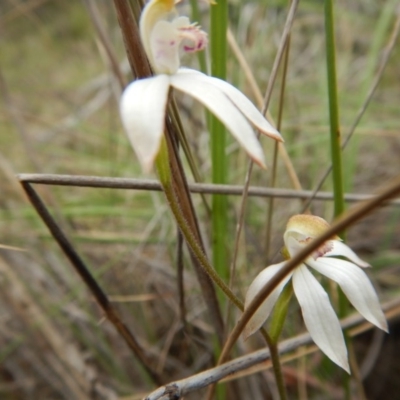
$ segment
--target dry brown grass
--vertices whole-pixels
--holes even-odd
[[[143,177],[120,126],[117,107],[120,90],[104,49],[98,39],[85,7],[78,1],[62,2],[5,0],[0,6],[0,178],[0,399],[139,399],[156,387],[93,298],[27,200],[16,177],[18,173],[26,172],[127,177]],[[206,369],[214,365],[213,330],[188,254],[184,250],[184,275],[186,322],[182,322],[176,284],[176,228],[163,196],[158,191],[73,188],[36,185],[38,191],[125,323],[137,339],[163,381],[172,381]],[[303,2],[293,29],[282,132],[286,141],[286,148],[304,189],[314,189],[329,162],[326,96],[321,8],[312,2]],[[398,175],[400,170],[398,96],[400,85],[398,65],[400,46],[395,46],[378,88],[345,154],[346,188],[348,192],[371,193],[382,183]],[[348,132],[372,82],[395,21],[394,15],[385,22],[382,10],[394,2],[338,2],[337,4],[339,82],[343,133]],[[400,227],[398,206],[390,206],[377,211],[349,230],[348,240],[355,250],[375,266],[371,276],[384,302],[398,297],[398,274],[400,263]],[[260,88],[265,89],[285,17],[284,6],[251,2],[232,6],[232,30]],[[266,199],[256,197],[249,200],[237,264],[238,268],[235,290],[242,297],[248,284],[265,263]],[[310,397],[327,396],[336,374],[326,362],[317,375],[311,373],[320,360],[319,352],[306,357],[306,370],[300,360],[290,361],[284,372],[290,393],[296,399],[299,376],[306,379]],[[194,134],[189,137],[200,170],[207,182],[210,169],[203,111],[181,98],[183,122]],[[112,2],[99,4],[101,18],[126,80],[130,80],[121,36]],[[269,398],[274,391],[272,375],[266,370],[237,381],[236,398]],[[271,255],[278,252],[286,219],[301,209],[300,200],[276,199],[274,205]],[[242,185],[248,161],[232,142],[230,146],[232,169],[229,182]],[[230,61],[230,79],[256,102],[256,98],[233,56]],[[207,249],[209,232],[208,218],[199,195],[193,195]],[[286,338],[303,331],[297,309],[294,305],[285,334]],[[241,199],[231,196],[230,200],[231,230],[228,241],[232,244]],[[312,212],[331,219],[332,202],[317,200],[312,203]],[[281,160],[278,166],[278,188],[292,188],[286,167]],[[238,345],[237,354],[246,354],[262,346],[262,342],[256,338]],[[383,395],[372,382],[380,378],[376,368],[367,386],[372,399]],[[270,175],[256,170],[251,184],[266,186]],[[364,337],[357,345],[366,353],[370,347],[369,338]],[[278,94],[274,92],[270,112],[276,116]],[[272,149],[265,143],[268,160],[272,158]],[[378,362],[387,366],[391,360],[386,356]],[[393,324],[393,340],[397,340],[397,329]],[[199,392],[184,398],[201,398]],[[394,324],[398,317],[395,312],[391,317]]]

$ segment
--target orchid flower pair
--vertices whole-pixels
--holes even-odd
[[[262,149],[253,130],[252,125],[262,133],[278,141],[282,141],[281,135],[262,115],[250,101],[237,89],[223,80],[208,76],[198,71],[180,67],[180,52],[195,52],[204,49],[207,44],[207,35],[198,25],[190,23],[188,17],[178,16],[174,4],[174,0],[149,0],[140,18],[140,32],[143,45],[156,76],[135,81],[126,88],[121,99],[120,110],[123,124],[144,171],[149,172],[158,153],[164,131],[165,118],[169,92],[171,87],[191,96],[199,101],[221,120],[257,164],[264,166],[264,158]]]
[[[337,283],[354,307],[364,318],[384,331],[388,331],[387,323],[374,288],[362,269],[370,266],[360,258],[336,236],[318,249],[285,278],[261,305],[246,326],[243,336],[248,337],[261,327],[270,314],[280,294],[287,283],[292,279],[293,290],[300,305],[306,327],[317,346],[335,363],[350,373],[347,355],[347,351],[340,324],[326,292],[316,278],[310,273],[308,266]],[[284,235],[284,241],[287,252],[291,258],[311,241],[329,228],[328,223],[321,218],[311,215],[296,215],[289,220]],[[245,308],[272,277],[285,265],[285,261],[277,264],[272,265],[261,271],[251,284],[247,292],[245,302]],[[335,258],[335,256],[346,257],[349,261]]]

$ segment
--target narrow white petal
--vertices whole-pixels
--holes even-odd
[[[290,273],[265,300],[254,314],[246,326],[243,334],[246,339],[261,327],[270,314],[283,288],[292,275]],[[269,266],[260,272],[251,284],[246,294],[245,301],[245,309],[259,292],[283,266],[286,262],[281,262],[281,263]]]
[[[125,90],[122,96],[120,104],[120,111],[123,124],[129,139],[138,157],[144,171],[148,172],[151,168],[158,151],[164,130],[165,116],[170,79],[168,75],[158,75],[153,77],[134,81]]]
[[[344,260],[322,257],[315,260],[306,260],[308,264],[322,274],[337,282],[349,300],[361,315],[366,319],[381,329],[387,332],[388,328],[385,317],[381,309],[378,297],[368,277],[361,268],[349,262]]]
[[[211,77],[214,82],[213,83],[221,89],[230,99],[236,106],[249,120],[261,133],[281,142],[283,142],[283,139],[279,132],[274,128],[255,106],[243,93],[233,86],[227,82],[217,78]]]
[[[227,127],[253,160],[259,165],[264,167],[264,157],[262,149],[252,128],[244,117],[222,91],[218,87],[214,85],[212,79],[196,79],[197,74],[187,73],[181,73],[182,70],[178,70],[177,74],[171,76],[171,85],[177,89],[195,98],[203,104],[214,114],[220,119],[223,124]]]
[[[360,258],[358,256],[351,248],[342,242],[337,240],[333,240],[329,242],[329,243],[333,245],[333,249],[323,255],[326,256],[343,256],[359,266],[364,268],[369,267],[371,266]]]
[[[214,77],[210,77],[198,71],[187,69],[181,69],[186,73],[191,73],[196,76],[196,79],[206,81],[211,83],[225,93],[225,94],[256,128],[262,133],[276,140],[283,142],[282,136],[280,134],[266,119],[248,98],[240,91],[232,85],[225,81]]]
[[[328,296],[316,279],[304,265],[296,269],[293,275],[293,288],[302,310],[302,313],[305,324],[313,340],[320,349],[335,363],[350,373],[347,355],[347,351],[339,321],[330,303]]]

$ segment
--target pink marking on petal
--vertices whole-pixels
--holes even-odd
[[[323,256],[330,251],[333,250],[333,246],[334,248],[332,241],[327,241],[329,242],[326,242],[313,253],[313,257],[315,261],[318,258]]]
[[[188,46],[183,46],[184,51],[187,52],[194,52],[198,50],[194,47]]]
[[[315,261],[318,258],[323,256],[328,252],[332,250],[334,246],[332,241],[327,241],[311,254]],[[299,244],[300,243],[305,246],[309,244],[313,239],[314,238],[309,237],[305,238],[307,239],[299,240]]]
[[[199,26],[195,24],[191,24],[191,25],[179,28],[180,33],[180,37],[184,40],[192,43],[192,45],[186,44],[183,45],[183,50],[186,52],[194,52],[203,50],[207,44],[207,34],[201,30]]]

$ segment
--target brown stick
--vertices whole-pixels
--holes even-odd
[[[48,185],[101,188],[122,189],[156,191],[162,191],[161,185],[158,181],[149,179],[123,178],[74,175],[42,174],[19,174],[18,178],[21,182],[25,182]],[[305,190],[301,190],[270,188],[251,186],[250,185],[248,195],[255,197],[271,197],[291,199],[307,199],[313,196],[313,191]],[[242,195],[243,189],[243,185],[227,185],[200,183],[192,183],[188,185],[190,192],[195,193],[209,194]],[[375,196],[372,194],[362,194],[348,193],[344,195],[346,202],[356,202],[370,199]],[[325,201],[333,199],[333,192],[318,192],[315,199]],[[400,205],[400,200],[392,200],[387,203],[393,205]]]
[[[248,374],[258,372],[263,369],[264,363],[270,360],[270,354],[268,349],[262,349],[234,359],[228,362],[180,380],[172,382],[155,390],[143,399],[146,400],[168,400],[182,398],[187,394],[191,392],[196,391],[215,383],[226,380],[237,379]],[[292,352],[301,347],[311,345],[313,341],[309,333],[307,332],[281,342],[279,346],[279,351],[281,355]],[[356,331],[355,335],[375,327],[358,314],[354,314],[340,321],[342,329],[347,329],[354,328]],[[400,299],[398,298],[383,305],[383,309],[387,318],[398,318],[400,307]]]
[[[25,182],[21,182],[22,186],[26,193],[30,201],[65,254],[71,262],[75,269],[87,286],[104,312],[106,316],[114,326],[120,334],[156,384],[161,384],[162,380],[160,376],[154,370],[148,357],[134,336],[121,319],[106,295],[93,277],[85,264],[66,237],[49,212],[39,196],[29,183]]]

